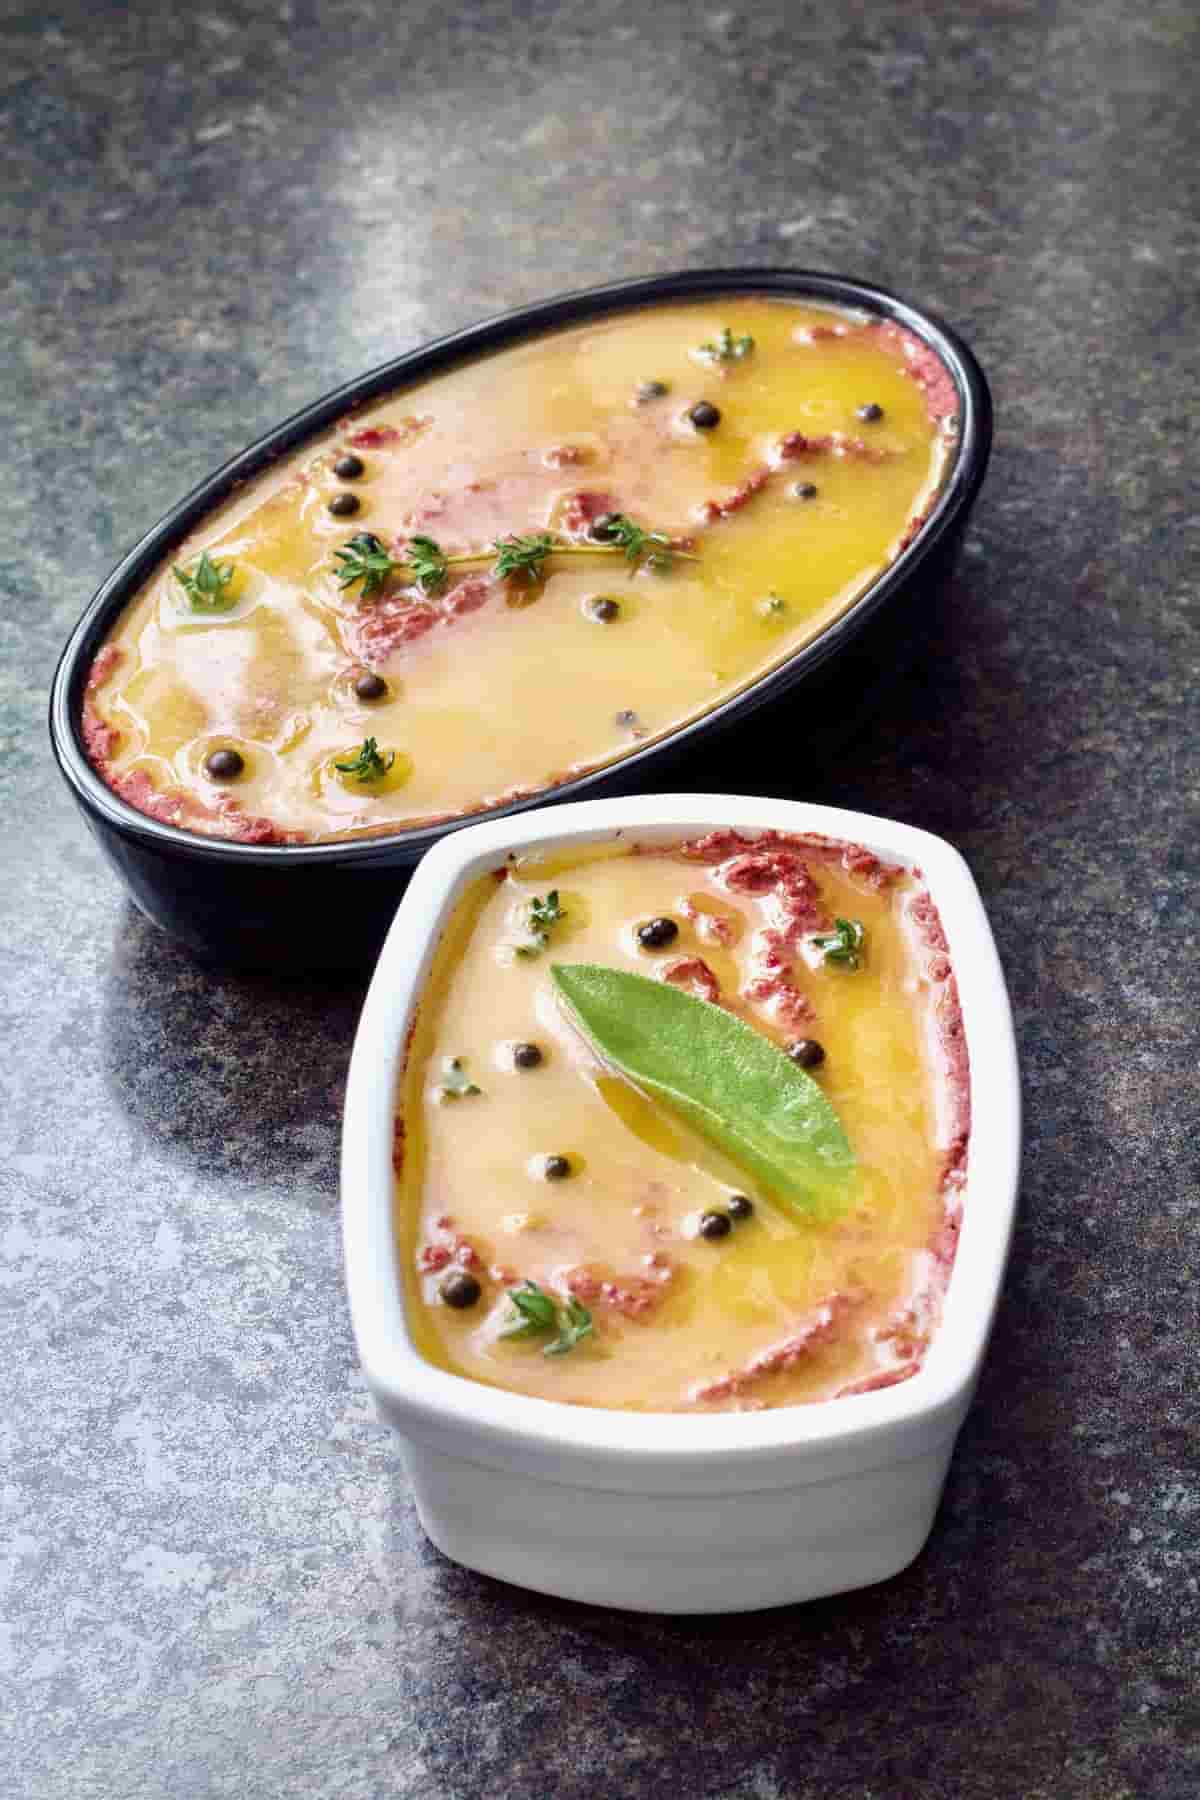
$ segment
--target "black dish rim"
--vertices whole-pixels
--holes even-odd
[[[557,296],[501,313],[407,351],[338,387],[278,424],[196,486],[133,546],[97,590],[65,645],[50,691],[50,739],[61,773],[86,811],[125,836],[206,861],[269,865],[285,861],[406,866],[449,831],[582,797],[696,736],[757,712],[841,651],[952,532],[969,508],[984,476],[991,442],[992,410],[987,380],[971,350],[942,319],[880,286],[856,278],[802,269],[752,266],[681,271],[631,278]],[[917,537],[840,617],[780,665],[716,706],[639,749],[631,749],[577,776],[510,801],[433,823],[360,838],[299,845],[248,845],[185,830],[137,811],[106,785],[88,760],[82,741],[83,690],[89,668],[115,617],[174,546],[238,487],[346,415],[381,397],[456,365],[554,329],[647,304],[741,293],[807,298],[894,321],[926,343],[950,371],[959,393],[958,454]]]

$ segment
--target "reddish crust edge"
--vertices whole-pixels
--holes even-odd
[[[892,320],[871,319],[858,328],[863,334],[874,334],[883,345],[900,352],[905,371],[923,391],[929,418],[937,425],[958,415],[959,405],[957,388],[950,371],[936,351],[914,332]],[[805,336],[811,343],[853,336],[855,327],[845,322],[834,325],[819,324],[808,327]]]
[[[893,321],[884,321],[864,328],[875,333],[882,343],[900,349],[907,375],[922,389],[929,418],[936,424],[957,416],[959,408],[957,388],[952,375],[937,353],[916,334]]]
[[[633,845],[634,854],[663,854],[671,851],[710,866],[751,853],[790,849],[818,862],[834,865],[881,892],[906,873],[922,886],[907,900],[905,911],[919,951],[925,952],[925,976],[931,987],[930,1012],[939,1075],[949,1104],[949,1135],[938,1181],[943,1213],[926,1248],[932,1263],[927,1278],[893,1322],[899,1361],[876,1370],[837,1391],[831,1398],[850,1397],[896,1385],[918,1373],[938,1326],[957,1250],[964,1204],[971,1111],[969,1062],[959,993],[939,912],[918,867],[886,863],[861,845],[822,834],[789,834],[771,830],[751,834],[725,827],[675,845]],[[701,1399],[740,1394],[748,1378],[775,1366],[768,1351],[757,1357],[755,1369],[738,1371],[709,1385]],[[800,1332],[804,1348],[816,1347],[830,1335],[824,1330],[818,1333]],[[799,1339],[785,1341],[780,1352],[799,1346]]]
[[[281,831],[270,819],[247,813],[233,796],[223,794],[210,806],[179,788],[157,788],[144,770],[134,768],[121,775],[112,768],[112,761],[121,746],[121,732],[98,715],[91,698],[121,660],[123,652],[115,645],[107,645],[100,651],[89,669],[81,718],[81,733],[87,758],[104,783],[133,809],[160,822],[229,841],[255,845],[285,845],[309,842],[307,834]]]
[[[814,860],[839,864],[843,870],[881,891],[906,871],[899,865],[887,863],[861,845],[819,833],[786,833],[769,829],[758,832],[743,832],[733,828],[719,828],[692,839],[681,840],[673,849],[688,860],[709,864],[720,863],[745,852],[761,852],[776,848],[795,851]],[[634,854],[662,854],[672,846],[634,846]]]

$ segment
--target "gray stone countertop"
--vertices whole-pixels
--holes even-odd
[[[0,698],[4,1059],[0,1075],[3,1458],[0,1464],[0,1789],[25,1800],[679,1795],[727,1800],[1184,1800],[1200,1790],[1196,1352],[1198,1169],[1197,323],[1200,14],[1190,0],[728,5],[521,0],[82,5],[4,10],[0,80],[11,122],[3,208],[7,454]],[[56,653],[90,592],[123,550],[214,464],[315,394],[426,337],[535,296],[631,273],[724,262],[792,264],[873,276],[944,314],[969,336],[994,381],[999,435],[940,645],[836,763],[792,778],[804,796],[897,815],[950,837],[971,862],[996,926],[1019,1029],[1029,1129],[1020,1226],[993,1345],[929,1547],[908,1573],[871,1591],[770,1614],[704,1622],[625,1616],[535,1597],[450,1566],[421,1537],[392,1443],[374,1422],[356,1369],[340,1278],[336,1175],[340,1093],[362,988],[208,972],[147,925],[118,891],[49,760],[43,708]]]

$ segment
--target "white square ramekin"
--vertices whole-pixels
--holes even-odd
[[[347,1287],[360,1360],[379,1412],[399,1432],[421,1522],[435,1546],[467,1567],[549,1594],[639,1611],[709,1613],[765,1608],[865,1586],[899,1572],[919,1553],[930,1531],[956,1435],[971,1401],[1001,1283],[1015,1211],[1021,1145],[1016,1049],[1004,979],[981,900],[965,863],[945,841],[902,824],[848,811],[762,798],[682,795],[581,802],[471,826],[442,840],[422,861],[399,907],[364,1004],[349,1072],[342,1147],[342,1206]],[[822,834],[865,845],[884,859],[919,868],[940,914],[959,988],[970,1067],[972,1113],[963,1222],[941,1323],[920,1372],[894,1387],[823,1403],[704,1417],[577,1407],[505,1392],[438,1369],[419,1356],[408,1329],[394,1220],[393,1122],[406,1043],[439,937],[465,885],[517,853],[623,837],[643,843],[691,836],[717,827]]]

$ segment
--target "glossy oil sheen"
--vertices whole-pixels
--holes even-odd
[[[562,1014],[549,980],[552,961],[594,961],[651,975],[678,958],[701,955],[731,999],[744,987],[754,932],[771,919],[771,902],[719,891],[712,870],[669,851],[519,865],[506,880],[484,877],[465,896],[444,935],[419,1013],[400,1095],[405,1151],[397,1191],[397,1229],[414,1337],[430,1362],[479,1381],[588,1406],[660,1410],[777,1406],[826,1398],[880,1370],[895,1353],[887,1326],[928,1280],[930,1244],[941,1217],[936,1078],[927,1048],[928,981],[903,919],[917,884],[907,875],[883,894],[837,866],[813,866],[828,910],[862,920],[869,944],[865,967],[849,973],[806,953],[794,973],[816,1010],[810,1029],[828,1052],[817,1077],[841,1118],[859,1163],[853,1206],[838,1220],[803,1223],[667,1111],[603,1068]],[[565,1356],[546,1358],[540,1341],[504,1342],[509,1290],[527,1278],[562,1299],[580,1268],[652,1302],[633,1317],[601,1298],[593,1302],[594,1337]],[[829,1341],[734,1393],[697,1399],[697,1391],[803,1331],[836,1295],[853,1299]],[[444,1270],[422,1271],[422,1251],[462,1240],[474,1251],[484,1294],[475,1309],[456,1313],[437,1298]],[[519,957],[529,901],[554,886],[567,913],[541,957]],[[715,1244],[695,1235],[698,1215],[749,1193],[755,1214]],[[682,930],[668,951],[648,955],[633,935],[638,922],[662,913],[676,917]],[[716,948],[686,915],[694,908],[734,920],[737,942]],[[446,1101],[438,1094],[447,1057],[458,1057],[481,1093]],[[790,1037],[763,1006],[740,1002],[739,1014],[781,1044]],[[511,1045],[523,1039],[540,1044],[545,1061],[532,1072],[513,1068]],[[541,1178],[539,1158],[567,1154],[573,1173],[563,1182]]]
[[[122,734],[109,774],[143,770],[156,786],[188,795],[192,825],[223,794],[282,829],[328,840],[395,829],[478,809],[565,780],[677,726],[762,674],[834,619],[885,567],[943,472],[946,449],[898,349],[885,349],[869,331],[812,339],[809,327],[830,324],[830,310],[779,299],[742,297],[662,305],[591,321],[484,358],[410,388],[308,446],[211,517],[140,592],[110,636],[124,657],[94,698],[98,714]],[[540,591],[494,583],[477,611],[445,618],[420,639],[380,655],[361,631],[378,605],[336,585],[332,553],[361,529],[392,543],[420,530],[452,553],[479,549],[503,534],[560,528],[571,494],[601,491],[642,524],[696,536],[699,558],[662,577],[601,556],[557,561]],[[879,462],[836,454],[786,465],[738,515],[701,528],[697,508],[728,496],[791,430],[815,436],[839,432],[889,454]],[[226,615],[196,617],[171,571],[205,549],[237,565],[236,604]],[[400,430],[397,444],[362,451],[364,477],[342,483],[331,469],[350,432],[382,423]],[[386,780],[364,784],[335,770],[369,734],[395,759]],[[756,340],[751,356],[717,366],[695,354],[726,325]],[[226,744],[243,752],[246,775],[223,790],[204,777],[204,757]],[[353,677],[368,661],[387,677],[390,697],[368,705],[354,697]],[[705,434],[683,416],[702,397],[720,406],[722,425]],[[620,619],[606,626],[588,617],[587,603],[602,593],[620,600]],[[339,491],[357,494],[362,508],[351,520],[331,517],[326,504]],[[669,383],[669,395],[639,407],[634,389],[649,376]],[[861,423],[856,408],[871,400],[885,408],[878,424]],[[796,501],[789,489],[806,478],[820,488],[816,500]]]

